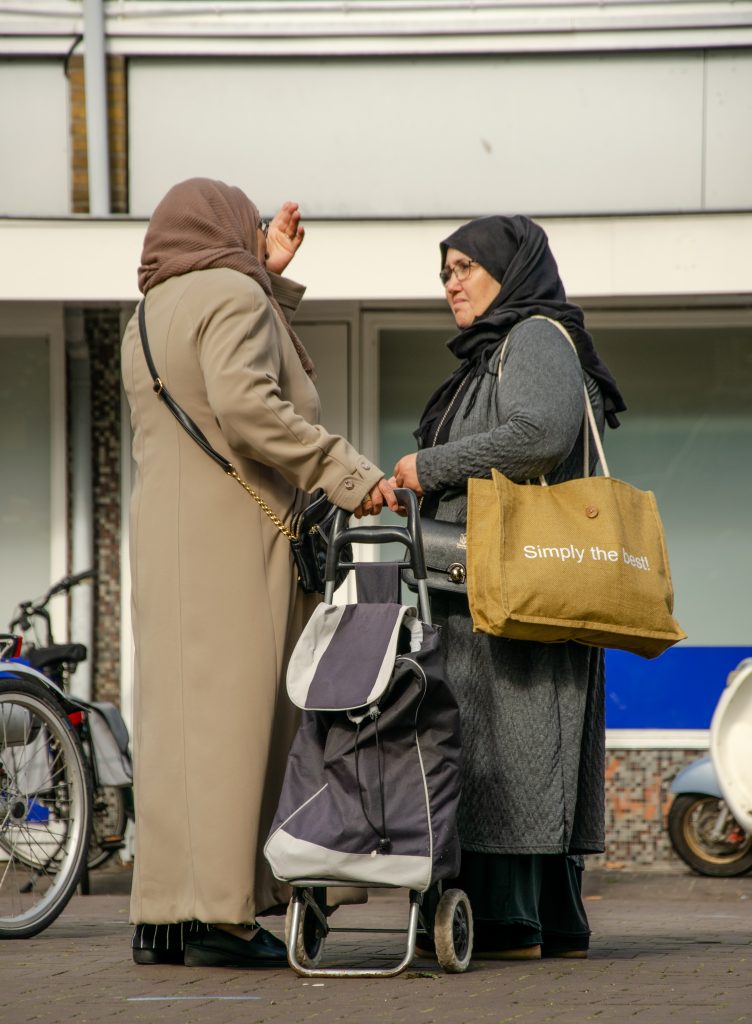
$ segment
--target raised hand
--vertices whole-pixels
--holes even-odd
[[[270,223],[267,238],[267,255],[266,265],[268,269],[274,273],[281,274],[295,255],[304,238],[304,228],[301,222],[301,216],[298,204],[290,201],[284,203]]]

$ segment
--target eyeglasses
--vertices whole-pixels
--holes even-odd
[[[270,225],[268,220],[264,219],[260,220],[259,228],[263,233],[265,238],[268,238],[268,234]]]
[[[463,260],[459,260],[451,267],[447,266],[443,267],[439,274],[440,279],[443,286],[447,287],[453,274],[459,283],[468,278],[471,272],[473,266],[478,262],[473,260],[467,261]]]

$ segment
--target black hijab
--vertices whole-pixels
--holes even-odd
[[[461,382],[469,376],[480,378],[488,369],[488,360],[503,339],[518,322],[534,315],[542,315],[558,321],[567,329],[576,347],[583,369],[596,380],[603,393],[606,417],[611,428],[620,425],[616,414],[626,408],[614,378],[597,354],[590,335],[585,328],[582,309],[568,302],[546,234],[540,226],[525,216],[490,216],[471,221],[453,233],[441,243],[441,266],[444,266],[448,249],[457,249],[477,262],[501,284],[501,290],[489,308],[449,342],[448,347],[461,362],[460,367],[430,396],[415,435],[422,448],[433,441],[434,424],[440,422]],[[447,415],[442,426],[439,444],[446,439],[451,418]]]

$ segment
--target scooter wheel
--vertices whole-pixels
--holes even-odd
[[[747,834],[737,822],[723,800],[704,794],[682,794],[676,797],[670,809],[668,819],[668,832],[674,850],[689,867],[702,875],[718,877],[738,876],[752,870],[752,835]]]

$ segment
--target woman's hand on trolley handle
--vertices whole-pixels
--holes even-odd
[[[412,490],[418,498],[423,497],[424,492],[417,473],[417,453],[412,453],[401,457],[394,467],[394,475],[390,478],[389,483],[393,488],[406,488]],[[397,513],[403,516],[407,516],[407,509],[403,506],[398,506]]]
[[[354,511],[354,515],[358,520],[364,516],[380,515],[385,503],[391,511],[400,512],[400,507],[394,494],[393,483],[382,477],[369,493],[364,497],[361,503]]]

